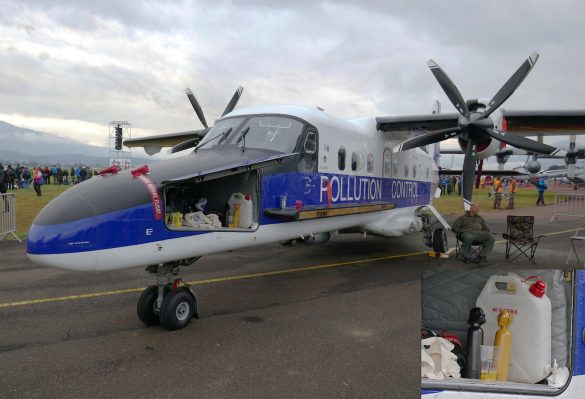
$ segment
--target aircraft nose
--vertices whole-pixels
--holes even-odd
[[[53,266],[77,270],[91,270],[97,264],[97,255],[95,251],[95,226],[87,221],[96,215],[95,206],[86,198],[73,194],[63,194],[52,201],[37,215],[28,233],[26,247],[27,255],[34,261],[49,266]]]

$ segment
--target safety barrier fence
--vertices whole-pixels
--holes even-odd
[[[12,235],[16,240],[21,241],[16,234],[16,199],[14,193],[9,193],[5,194],[0,194],[0,241],[8,235]]]
[[[585,194],[563,193],[555,193],[554,213],[551,221],[559,220],[559,217],[576,218],[585,218]]]

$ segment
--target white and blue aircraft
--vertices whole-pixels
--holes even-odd
[[[102,175],[72,187],[49,203],[37,216],[29,231],[26,250],[30,259],[40,264],[74,270],[97,271],[144,267],[156,277],[156,284],[146,288],[138,302],[138,316],[146,325],[161,324],[170,331],[186,326],[197,313],[197,300],[191,289],[181,282],[178,271],[204,255],[274,242],[301,241],[311,243],[325,243],[333,232],[357,232],[387,237],[401,236],[424,230],[427,244],[444,251],[446,237],[444,229],[431,230],[429,216],[434,215],[446,230],[448,225],[431,205],[439,173],[435,161],[438,152],[429,150],[429,145],[457,135],[466,153],[464,176],[464,203],[470,204],[475,160],[493,154],[501,141],[537,152],[551,153],[555,148],[509,133],[495,130],[489,115],[509,97],[530,70],[537,56],[533,53],[483,110],[477,100],[464,101],[455,86],[435,62],[428,62],[431,70],[460,114],[433,114],[397,117],[372,117],[342,119],[329,115],[317,107],[271,106],[234,109],[241,94],[240,88],[212,129],[208,127],[198,102],[188,89],[187,94],[205,129],[126,141],[126,145],[143,146],[152,154],[164,146],[173,146],[173,151],[196,147],[190,154],[128,171]],[[518,112],[518,118],[535,129],[547,124],[548,118],[525,118],[539,114]],[[554,116],[561,126],[572,124],[560,113]],[[580,113],[578,122],[585,126],[585,113]]]

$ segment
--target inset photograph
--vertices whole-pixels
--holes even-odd
[[[585,347],[584,343],[585,315],[583,304],[585,297],[585,270],[549,270],[527,269],[510,271],[478,270],[471,271],[453,270],[426,270],[422,274],[421,325],[421,392],[422,398],[440,398],[468,397],[461,393],[484,393],[482,397],[507,398],[514,397],[533,398],[545,396],[559,398],[578,398],[585,388]]]

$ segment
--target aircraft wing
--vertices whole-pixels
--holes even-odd
[[[504,130],[516,133],[525,136],[532,136],[540,134],[549,135],[585,134],[585,110],[566,110],[542,111],[502,110]],[[433,131],[457,127],[459,114],[451,113],[447,114],[427,114],[404,116],[376,117],[377,129],[384,132],[399,131]]]
[[[448,128],[458,127],[459,114],[453,113],[449,114],[434,114],[418,115],[402,116],[380,117],[376,117],[377,129],[384,132],[401,131],[433,131]]]
[[[529,174],[514,170],[483,170],[481,174],[483,176],[524,176]],[[456,169],[442,169],[439,171],[439,175],[462,175],[462,169],[454,170]]]
[[[574,134],[585,134],[585,110],[568,110],[546,111],[525,111],[503,110],[503,130],[515,133],[524,136],[532,136],[541,134],[547,136]]]
[[[189,131],[143,137],[125,140],[123,144],[128,147],[144,147],[147,154],[152,155],[159,152],[162,147],[172,147],[188,140],[203,138],[210,129],[202,129],[200,130]]]

